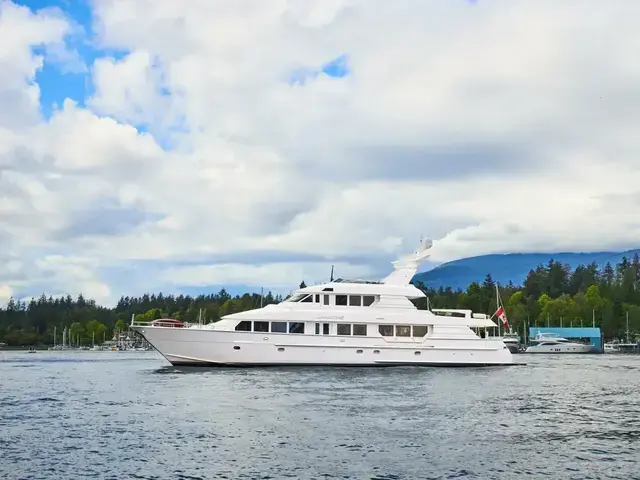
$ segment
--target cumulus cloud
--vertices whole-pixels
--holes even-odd
[[[251,0],[168,2],[103,0],[93,3],[93,36],[84,39],[103,51],[94,59],[80,59],[68,39],[80,35],[75,21],[55,8],[37,12],[0,0],[0,262],[11,267],[0,269],[0,296],[82,292],[109,303],[122,293],[228,283],[281,287],[297,285],[302,278],[324,280],[332,262],[352,276],[382,277],[392,257],[414,248],[422,233],[435,239],[432,260],[438,262],[484,253],[523,251],[594,250],[637,247],[640,219],[636,212],[640,175],[637,103],[640,98],[640,72],[636,53],[640,37],[634,22],[640,3],[566,2],[510,0],[498,2],[337,0],[260,2]],[[93,87],[82,105],[69,100],[47,120],[40,112],[37,72],[47,62],[66,65],[67,71],[80,71],[86,62]]]

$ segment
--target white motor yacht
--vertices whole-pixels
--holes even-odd
[[[172,365],[209,366],[222,365],[327,365],[360,366],[417,365],[444,366],[492,366],[513,364],[512,354],[500,337],[480,338],[468,325],[474,320],[471,311],[461,310],[462,317],[444,317],[427,310],[418,310],[411,300],[426,297],[423,292],[410,283],[419,265],[429,254],[432,242],[423,240],[417,250],[393,263],[394,271],[381,281],[347,280],[340,279],[324,284],[299,289],[289,298],[279,304],[228,315],[215,323],[189,325],[173,319],[161,319],[150,322],[137,323],[132,319],[131,328],[139,333]]]
[[[552,333],[545,333],[539,332],[535,337],[531,339],[532,344],[525,351],[525,353],[588,353],[592,351],[595,345],[571,341]]]

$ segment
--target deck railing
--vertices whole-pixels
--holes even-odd
[[[180,324],[176,324],[170,321],[161,321],[165,319],[159,319],[151,321],[145,320],[142,321],[133,319],[132,320],[129,326],[134,327],[150,327],[173,328],[188,328],[195,324],[187,322],[183,322]],[[154,321],[158,322],[154,325],[153,323]]]

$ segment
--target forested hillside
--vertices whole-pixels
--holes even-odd
[[[523,284],[531,268],[539,264],[547,265],[551,259],[558,261],[574,269],[581,265],[595,264],[602,270],[608,262],[614,265],[621,262],[623,257],[630,259],[640,250],[632,250],[624,252],[614,252],[610,251],[590,252],[528,253],[491,254],[459,259],[444,263],[424,272],[418,273],[415,277],[415,282],[419,281],[429,288],[447,287],[465,289],[474,281],[481,283],[487,274],[491,275],[494,280],[504,286],[510,281],[518,285]]]
[[[574,268],[553,260],[530,271],[522,286],[512,285],[500,286],[501,296],[511,324],[521,332],[524,323],[557,326],[583,325],[590,326],[595,312],[595,324],[603,329],[607,338],[624,335],[628,311],[631,331],[640,333],[640,260],[637,254],[630,260],[625,257],[615,267],[608,263],[600,270],[595,263]],[[105,308],[80,295],[76,297],[54,298],[42,296],[27,303],[11,299],[5,307],[0,309],[0,342],[13,346],[52,343],[54,326],[59,332],[66,326],[86,344],[90,344],[93,334],[98,339],[111,336],[114,329],[126,329],[133,313],[137,318],[150,320],[167,316],[187,321],[196,321],[201,308],[207,321],[216,321],[224,315],[259,307],[261,302],[260,294],[249,294],[233,297],[223,290],[215,294],[193,297],[181,295],[146,294],[141,297],[122,297],[114,308]],[[483,283],[473,282],[464,290],[447,288],[425,289],[418,281],[416,285],[426,292],[433,308],[469,308],[478,313],[493,313],[496,309],[495,283],[488,274]],[[268,293],[262,300],[263,305],[280,302],[282,298]],[[427,307],[427,301],[420,300],[415,303],[421,310]]]
[[[70,296],[63,298],[54,298],[42,296],[27,303],[11,299],[5,308],[0,308],[0,342],[12,346],[46,344],[53,344],[54,327],[57,327],[58,341],[61,342],[61,332],[65,326],[69,327],[73,338],[79,337],[84,344],[90,344],[93,338],[102,340],[104,333],[109,340],[115,329],[125,330],[130,322],[132,313],[140,320],[151,320],[168,316],[186,321],[196,322],[201,308],[205,321],[217,321],[221,316],[259,307],[261,303],[260,294],[247,294],[231,297],[224,289],[216,294],[202,295],[195,297],[180,295],[146,294],[141,297],[122,297],[114,308],[105,308],[80,295],[75,299]],[[267,293],[262,300],[263,305],[280,302],[283,298]]]
[[[636,253],[631,261],[625,257],[614,268],[609,262],[600,270],[596,264],[581,265],[572,270],[569,266],[553,260],[530,271],[522,286],[510,285],[500,287],[501,297],[512,326],[520,331],[527,322],[531,326],[581,326],[591,326],[595,315],[595,325],[603,329],[606,338],[626,335],[626,316],[628,311],[630,331],[640,333],[640,259]],[[441,288],[437,290],[427,289],[432,308],[451,308],[456,305],[462,308],[470,308],[476,312],[493,313],[496,309],[495,282],[489,275],[482,283],[472,282],[465,291]]]

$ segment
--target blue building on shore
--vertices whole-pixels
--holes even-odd
[[[601,332],[599,328],[585,327],[568,328],[554,327],[529,327],[529,340],[533,339],[538,333],[551,333],[567,339],[578,340],[594,345],[593,349],[594,353],[599,353],[603,352],[603,341]]]

